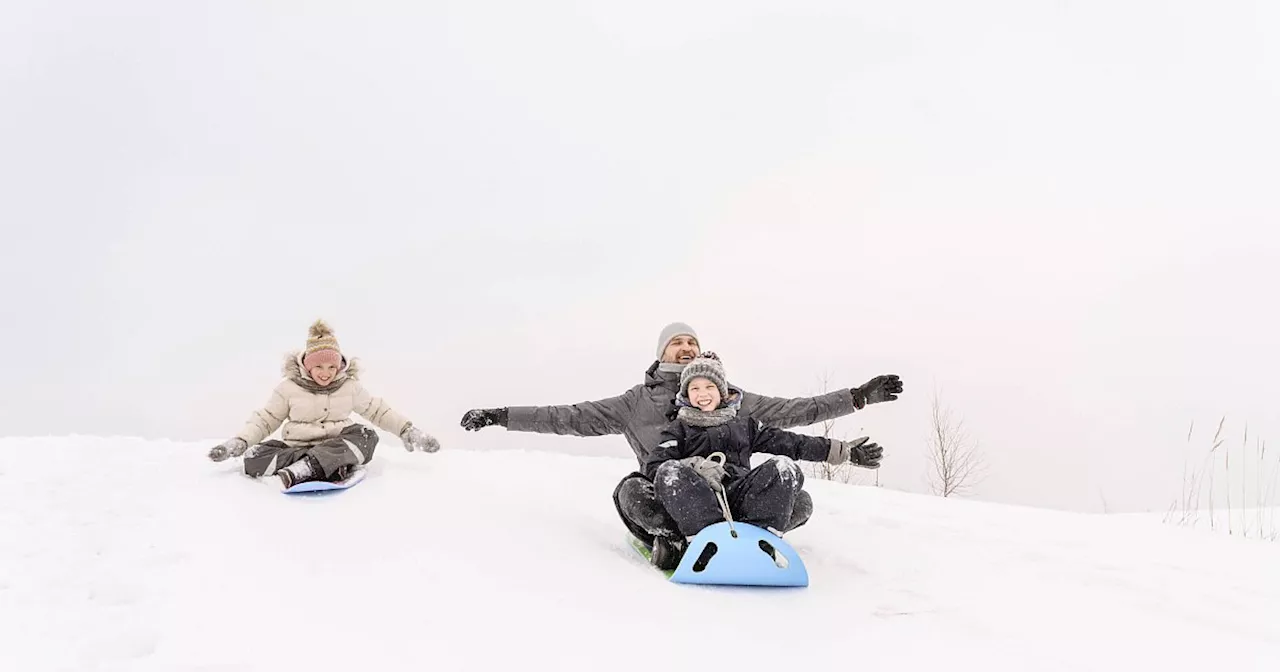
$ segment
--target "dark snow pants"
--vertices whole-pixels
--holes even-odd
[[[633,472],[620,482],[614,492],[615,506],[624,523],[631,533],[647,545],[652,546],[654,535],[671,536],[693,536],[683,532],[683,527],[675,519],[661,500],[655,484],[639,472]],[[777,530],[786,532],[802,526],[812,516],[813,506],[811,495],[801,489],[803,484],[802,474],[796,469],[795,495],[787,508],[780,503],[772,505],[786,511],[789,517],[784,526],[771,525]],[[730,486],[730,507],[736,521],[740,515],[735,507],[735,494],[740,503],[744,497],[751,496],[752,491],[742,490],[744,484],[755,474],[757,479],[763,475],[756,473],[767,466],[777,472],[777,466],[770,467],[776,460],[771,460]],[[714,492],[697,475],[692,474],[705,489],[714,515],[708,525],[724,519]],[[766,495],[771,499],[779,495],[778,490]]]
[[[322,480],[337,480],[345,476],[353,467],[369,463],[372,457],[379,439],[376,431],[369,427],[353,423],[342,431],[339,436],[304,446],[291,446],[279,440],[269,440],[255,446],[245,453],[243,461],[245,474],[253,477],[273,475],[279,470],[305,457],[312,457],[320,467]]]

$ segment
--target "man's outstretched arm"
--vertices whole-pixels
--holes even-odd
[[[464,415],[461,424],[466,430],[475,431],[487,426],[498,425],[514,431],[590,437],[623,433],[635,393],[634,389],[619,396],[567,405],[547,406],[519,406],[491,409],[473,409]]]
[[[782,428],[800,427],[845,416],[869,404],[896,400],[903,387],[898,375],[882,375],[874,378],[865,385],[850,389],[844,389],[813,397],[787,398],[768,397],[747,392],[743,393],[743,410],[759,421],[771,426]]]

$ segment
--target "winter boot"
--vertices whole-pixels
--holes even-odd
[[[687,540],[682,536],[673,536],[659,535],[654,537],[654,541],[651,551],[651,561],[659,570],[673,570],[678,567],[687,548]]]
[[[313,457],[307,456],[276,472],[286,490],[299,483],[319,479],[321,472],[319,464]]]

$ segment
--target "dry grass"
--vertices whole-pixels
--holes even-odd
[[[1170,506],[1164,518],[1164,522],[1191,527],[1205,524],[1206,508],[1201,504],[1207,504],[1207,526],[1215,531],[1224,526],[1228,535],[1274,541],[1280,538],[1276,517],[1277,507],[1275,498],[1280,477],[1280,459],[1268,460],[1266,441],[1254,437],[1254,450],[1250,451],[1249,432],[1246,424],[1237,455],[1232,460],[1232,450],[1224,438],[1225,416],[1219,421],[1204,457],[1198,460],[1198,467],[1191,467],[1192,460],[1189,454],[1184,460],[1181,494]],[[1195,427],[1192,422],[1187,435],[1187,446],[1192,447]],[[1220,490],[1225,504],[1225,510],[1219,511],[1217,504]],[[1233,479],[1232,465],[1234,461],[1237,473]],[[1219,470],[1222,474],[1221,486],[1218,477]],[[1220,515],[1225,515],[1225,526]]]

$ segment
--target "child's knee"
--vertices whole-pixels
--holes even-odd
[[[624,504],[645,500],[652,500],[655,496],[654,485],[644,477],[633,474],[622,480],[615,489],[614,497],[615,501]]]
[[[780,455],[773,457],[765,463],[769,465],[776,471],[779,481],[798,490],[803,485],[803,473],[799,466],[794,460],[789,457]]]
[[[770,464],[780,473],[787,472],[799,473],[799,468],[795,461],[791,458],[783,455],[775,455],[766,462]]]
[[[672,459],[661,463],[655,473],[654,484],[655,488],[659,493],[666,492],[672,492],[685,489],[692,484],[704,482],[695,470],[678,460]]]
[[[262,476],[272,476],[282,465],[278,464],[279,460],[279,451],[270,454],[270,458],[264,455],[259,455],[242,461],[242,467],[245,475],[256,478]]]
[[[376,446],[380,438],[376,431],[371,427],[363,425],[354,425],[351,431],[359,440],[370,446]]]
[[[678,481],[680,474],[680,463],[675,460],[667,460],[659,465],[655,471],[654,482],[655,485],[661,484],[667,487],[671,487]]]

